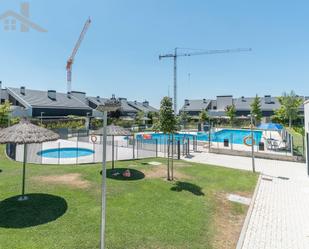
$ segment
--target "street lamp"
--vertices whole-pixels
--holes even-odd
[[[43,124],[42,120],[43,118],[43,114],[45,114],[45,112],[41,112],[40,115],[41,119],[40,117],[41,121],[41,127]]]
[[[256,116],[255,114],[249,114],[248,117],[250,117],[250,122],[251,138],[251,149],[252,165],[252,170],[255,174],[255,163],[254,148],[254,142],[253,127],[253,118],[257,117]]]
[[[88,112],[86,114],[87,121],[86,119],[87,125],[86,129],[87,127],[87,130],[89,130],[90,122],[90,118],[91,114],[92,113]]]
[[[103,112],[103,150],[102,171],[102,185],[101,216],[101,238],[100,249],[104,249],[105,247],[105,233],[106,201],[106,156],[107,134],[107,113],[109,112],[113,112],[119,109],[121,104],[121,103],[114,98],[111,99],[106,101],[105,100],[104,104],[100,105],[96,108],[98,111]]]
[[[209,115],[208,122],[209,122],[208,127],[208,132],[209,132],[208,137],[208,141],[209,145],[208,143],[209,149],[208,153],[209,152],[210,154],[211,150],[211,120]]]

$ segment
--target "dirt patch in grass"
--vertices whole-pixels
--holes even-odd
[[[192,166],[188,163],[181,161],[182,162],[178,162],[174,163],[175,166],[180,168],[185,167],[190,167]]]
[[[41,176],[33,177],[34,180],[44,183],[59,185],[66,185],[71,187],[84,189],[90,186],[90,182],[86,180],[82,179],[81,174],[75,173],[70,173],[72,174],[57,175]]]
[[[143,171],[144,175],[145,173],[146,178],[166,178],[167,176],[167,166],[163,164],[159,166],[155,166],[150,169]],[[174,165],[174,176],[175,180],[184,179],[189,179],[190,177],[185,174],[182,173],[178,171],[175,164]]]
[[[215,235],[213,243],[213,248],[228,249],[232,249],[236,248],[239,237],[249,206],[231,202],[232,201],[227,200],[227,193],[220,192],[215,195],[217,206],[218,207],[215,214]],[[237,192],[232,194],[237,194],[246,197],[250,197],[253,195],[246,192],[246,193]]]

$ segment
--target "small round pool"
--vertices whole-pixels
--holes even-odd
[[[85,148],[67,147],[69,148],[55,148],[51,149],[43,150],[37,153],[39,156],[47,158],[72,158],[88,156],[94,154],[94,151],[90,149]]]

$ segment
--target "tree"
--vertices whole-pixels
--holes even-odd
[[[7,100],[6,99],[5,103],[0,105],[0,124],[3,128],[3,126],[8,126],[9,116],[11,108],[11,103]]]
[[[250,105],[251,109],[251,115],[252,113],[255,117],[256,122],[259,123],[260,123],[262,117],[261,102],[261,101],[257,94],[253,101]]]
[[[206,110],[202,110],[199,115],[199,119],[202,124],[204,124],[209,118],[208,112]]]
[[[280,111],[284,116],[284,118],[288,120],[290,129],[293,121],[298,118],[298,114],[299,108],[303,101],[300,97],[296,95],[294,91],[291,91],[289,94],[285,92],[284,92],[282,96],[278,98],[280,105],[281,103]]]
[[[148,111],[147,116],[149,119],[149,120],[148,124],[153,125],[156,120],[158,120],[158,112],[149,112]]]
[[[236,115],[236,108],[234,104],[226,106],[225,110],[226,114],[229,118],[230,120],[230,124],[233,125],[234,123],[234,122]]]
[[[143,111],[139,111],[136,116],[135,119],[136,124],[139,125],[143,125],[145,120],[145,113]]]
[[[287,123],[286,122],[285,111],[282,105],[279,109],[275,110],[273,117],[272,115],[272,120],[275,122],[283,124]]]
[[[188,123],[189,119],[189,117],[186,111],[182,111],[180,114],[180,123],[182,124],[184,129],[186,128],[186,124]]]
[[[168,135],[169,140],[170,142],[170,136],[172,133],[172,137],[177,128],[177,122],[172,106],[172,100],[168,97],[164,97],[161,102],[159,114],[159,127],[160,129],[163,133]],[[172,168],[171,175],[170,174],[170,160],[169,156],[170,148],[170,144],[168,141],[168,149],[167,170],[167,179],[169,180],[173,179],[173,159],[171,164]],[[172,178],[170,177],[172,174]]]

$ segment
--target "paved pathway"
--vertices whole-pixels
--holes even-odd
[[[262,177],[250,218],[247,229],[245,232],[242,246],[239,248],[246,249],[309,249],[309,179],[307,176],[306,165],[302,163],[285,162],[273,160],[260,159],[256,159],[256,170],[262,173]],[[191,159],[185,158],[183,159],[197,162],[206,163],[233,168],[247,170],[251,170],[251,158],[203,153],[195,153]],[[283,180],[277,177],[289,177],[289,180]]]

